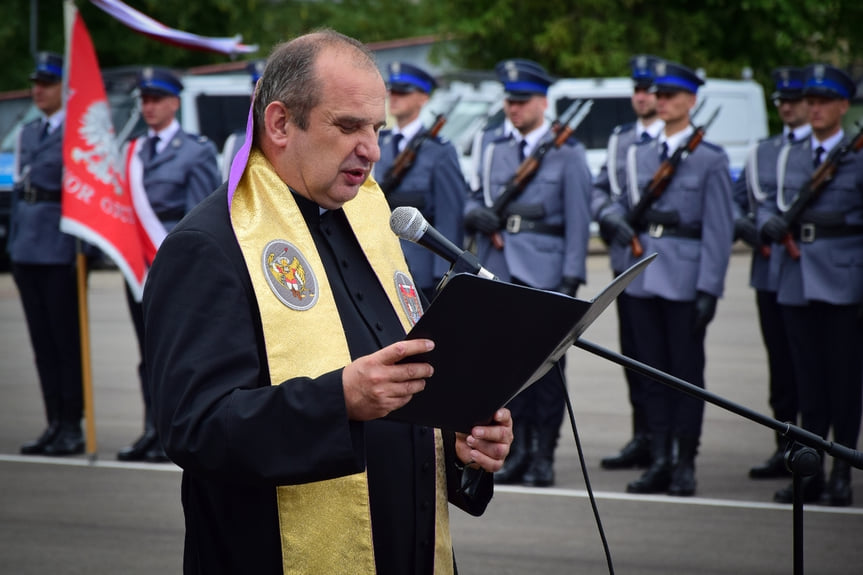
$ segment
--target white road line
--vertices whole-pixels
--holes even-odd
[[[598,491],[593,493],[597,500],[612,500],[707,506],[731,508],[777,510],[792,511],[792,506],[783,504],[737,500],[715,499],[696,497],[675,497],[660,495],[640,495],[623,493]],[[179,472],[182,470],[173,463],[145,463],[109,461],[79,457],[62,458],[0,454],[0,462],[60,465],[109,469],[129,469],[166,472]],[[528,495],[579,498],[588,498],[586,490],[555,488],[532,488],[528,487],[496,485],[495,492]],[[857,515],[863,515],[863,508],[817,506],[807,504],[804,508],[806,512]]]

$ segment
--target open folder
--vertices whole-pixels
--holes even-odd
[[[434,366],[434,375],[426,380],[426,387],[404,406],[390,413],[387,419],[469,433],[472,426],[491,422],[494,412],[550,370],[575,341],[657,254],[653,254],[635,264],[616,278],[593,299],[586,301],[553,292],[526,287],[466,274],[457,274],[448,281],[424,314],[407,335],[408,339],[427,338],[435,341],[435,349],[427,353],[410,357],[406,361],[424,361]]]

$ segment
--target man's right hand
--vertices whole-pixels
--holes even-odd
[[[468,231],[478,231],[485,234],[492,234],[500,230],[502,226],[501,218],[490,208],[484,206],[473,209],[466,214],[464,220],[464,224]]]
[[[348,418],[357,421],[367,421],[383,417],[392,411],[406,404],[414,395],[425,388],[425,378],[431,377],[433,369],[429,363],[396,363],[407,357],[427,352],[434,348],[434,343],[428,339],[402,340],[372,354],[358,358],[343,369],[342,380]]]
[[[624,218],[618,214],[612,213],[601,218],[599,224],[602,235],[612,243],[625,247],[630,245],[631,241],[636,235],[634,230]]]
[[[772,242],[777,243],[781,243],[789,229],[788,225],[783,218],[777,215],[772,215],[763,225],[760,232],[762,238],[768,243]]]

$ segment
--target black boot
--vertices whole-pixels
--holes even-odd
[[[777,450],[763,463],[753,467],[749,470],[749,477],[753,479],[769,479],[787,477],[791,476],[791,472],[787,468],[785,464],[785,452],[788,442],[785,438],[778,434],[776,436]]]
[[[851,483],[851,467],[849,463],[843,460],[838,459],[834,459],[833,465],[829,479],[823,493],[822,493],[820,502],[825,505],[840,507],[846,507],[851,505],[853,501]]]
[[[498,484],[520,484],[529,463],[529,453],[534,433],[533,429],[519,424],[513,423],[513,441],[510,447],[510,451],[501,469],[493,474],[494,482]]]
[[[523,476],[522,481],[523,485],[539,487],[548,487],[554,485],[554,453],[556,448],[558,437],[558,429],[540,429],[537,434],[535,445],[529,465]]]
[[[696,489],[695,470],[694,460],[697,453],[699,438],[694,435],[681,435],[676,437],[677,443],[677,459],[673,467],[671,474],[671,481],[668,490],[668,494],[674,496],[690,496],[694,495]]]
[[[50,422],[48,426],[38,438],[34,440],[21,445],[20,449],[20,453],[26,455],[31,455],[42,454],[47,446],[54,441],[59,433],[60,426],[58,421],[55,420]]]
[[[117,454],[117,459],[121,461],[143,461],[147,458],[147,453],[156,446],[158,440],[155,428],[153,426],[147,425],[144,432],[132,445],[122,448]]]
[[[647,494],[654,493],[664,493],[668,490],[671,479],[671,464],[669,436],[667,432],[654,432],[651,437],[651,464],[641,477],[627,485],[626,492],[633,493]]]
[[[80,422],[62,422],[59,427],[59,432],[53,441],[45,446],[43,453],[46,455],[55,456],[80,454],[84,453],[84,437]]]
[[[635,434],[628,443],[624,445],[618,453],[612,456],[602,458],[601,463],[601,468],[611,470],[649,467],[651,461],[649,436],[645,434]]]

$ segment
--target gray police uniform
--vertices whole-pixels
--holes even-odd
[[[431,138],[427,137],[417,151],[414,162],[397,187],[386,196],[391,207],[408,206],[417,208],[431,225],[456,245],[461,245],[464,239],[463,212],[467,194],[467,186],[460,168],[455,148],[448,140],[438,137]],[[402,240],[401,244],[414,281],[423,291],[428,299],[432,298],[436,286],[450,268],[449,262],[425,248],[410,241]],[[397,156],[391,130],[382,130],[379,139],[381,155],[374,168],[374,176],[378,182],[382,182]],[[414,137],[421,137],[429,131],[423,127]]]
[[[49,425],[65,425],[79,430],[83,409],[77,290],[75,268],[76,246],[74,237],[60,231],[59,226],[61,216],[62,150],[63,127],[62,123],[42,139],[42,119],[25,124],[21,131],[17,153],[18,171],[21,177],[14,187],[10,235],[8,245],[13,275],[19,290],[27,321]]]
[[[645,221],[635,227],[645,254],[659,253],[658,257],[626,288],[626,293],[633,296],[632,309],[633,320],[639,325],[638,360],[704,388],[705,346],[706,329],[694,330],[696,296],[699,291],[721,298],[730,257],[733,233],[732,187],[727,156],[722,149],[705,141],[680,163],[672,180],[662,195],[653,203]],[[649,424],[652,434],[667,434],[696,438],[700,436],[703,417],[703,402],[651,381],[648,386]],[[630,147],[627,165],[627,188],[618,205],[623,214],[633,207],[659,167],[661,150],[658,140]],[[627,265],[637,261],[629,251]]]
[[[178,130],[163,150],[153,156],[145,135],[138,152],[142,165],[142,178],[147,197],[154,212],[168,232],[181,220],[184,215],[219,186],[221,177],[219,173],[216,148],[209,139]],[[127,286],[127,299],[138,341],[141,360],[138,367],[145,410],[145,428],[153,429],[149,389],[147,382],[143,348],[144,334],[143,314],[140,302],[135,302]]]
[[[503,250],[497,250],[486,235],[479,234],[477,240],[477,255],[484,266],[505,281],[515,279],[529,286],[544,289],[556,289],[564,277],[575,278],[582,284],[586,279],[586,258],[589,238],[591,179],[584,147],[573,138],[559,148],[548,150],[534,176],[517,198],[507,205],[503,215],[506,226],[501,232],[504,243]],[[504,137],[492,141],[486,149],[485,156],[489,161],[484,172],[483,189],[468,201],[466,212],[480,204],[490,207],[521,164],[518,145],[513,138]]]
[[[780,258],[777,298],[785,319],[798,382],[802,427],[826,438],[832,426],[834,441],[852,448],[856,448],[861,422],[861,392],[863,380],[863,328],[859,313],[863,298],[863,155],[851,153],[842,157],[834,177],[791,229],[801,253],[799,260],[792,259],[783,246],[773,244],[772,248]],[[779,157],[777,203],[762,204],[758,217],[760,224],[790,205],[814,173],[811,138],[785,147]],[[847,144],[849,139],[845,135],[839,145]]]
[[[778,250],[771,250],[769,255],[765,257],[760,243],[753,248],[750,270],[750,286],[756,290],[756,300],[760,326],[768,358],[769,376],[769,401],[775,420],[796,422],[798,411],[796,382],[782,314],[776,300],[780,258]],[[734,186],[734,200],[735,218],[754,218],[762,203],[775,204],[777,181],[777,161],[782,148],[789,139],[785,134],[779,134],[761,141],[750,150],[744,168]],[[784,440],[777,435],[777,446],[784,449]]]

